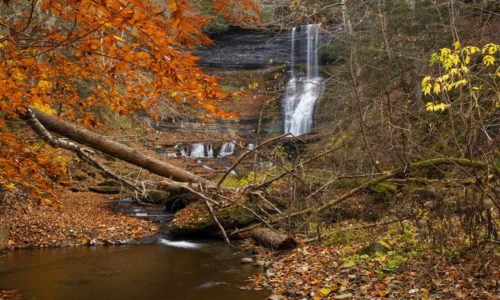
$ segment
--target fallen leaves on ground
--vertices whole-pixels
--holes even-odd
[[[271,299],[378,299],[382,298],[403,299],[499,299],[500,264],[498,256],[486,263],[482,262],[474,255],[466,256],[456,261],[450,261],[439,255],[427,253],[417,258],[408,260],[396,269],[377,273],[381,266],[381,262],[370,261],[370,263],[347,266],[344,258],[354,255],[354,249],[340,245],[333,246],[311,245],[303,245],[298,248],[285,254],[277,254],[260,249],[261,259],[272,261],[272,265],[263,272],[253,277],[252,289],[261,290],[270,290],[272,294]]]
[[[28,201],[23,201],[13,198],[8,199],[0,212],[0,223],[10,225],[10,235],[9,246],[13,249],[39,247],[71,246],[92,243],[118,243],[133,239],[137,239],[156,234],[159,230],[158,226],[148,221],[142,220],[129,216],[113,212],[111,208],[113,200],[108,197],[88,192],[66,192],[61,196],[60,205],[42,205]]]

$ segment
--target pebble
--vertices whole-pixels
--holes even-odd
[[[267,299],[270,300],[283,300],[286,298],[280,295],[272,295]]]
[[[240,261],[241,264],[249,264],[253,263],[253,259],[248,257],[244,257],[246,258],[242,258]]]

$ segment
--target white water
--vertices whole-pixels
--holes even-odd
[[[190,156],[193,157],[205,157],[205,148],[203,143],[194,143],[191,145],[191,149]]]
[[[212,158],[214,157],[213,148],[212,144],[208,144],[206,145],[207,149],[207,156],[208,158]]]
[[[225,142],[222,146],[220,151],[219,152],[218,157],[225,157],[233,154],[235,149],[235,142]]]
[[[303,46],[302,43],[306,42],[306,76],[301,76],[296,68],[296,64],[297,56],[297,51],[296,47],[297,41],[297,28],[294,27],[291,32],[291,76],[286,86],[285,95],[283,99],[284,121],[284,132],[298,136],[310,132],[313,124],[313,115],[315,103],[321,95],[323,88],[321,78],[319,77],[318,64],[318,53],[317,49],[320,25],[318,24],[310,24],[300,27],[300,35],[299,46]]]
[[[159,243],[165,245],[178,248],[193,249],[201,248],[200,247],[201,245],[197,243],[195,243],[184,241],[175,241],[169,240],[162,238],[160,238]]]

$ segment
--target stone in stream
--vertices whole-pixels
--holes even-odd
[[[248,257],[244,257],[246,258],[242,258],[240,261],[241,264],[249,264],[253,263],[253,259]]]

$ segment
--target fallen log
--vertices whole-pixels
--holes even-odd
[[[151,157],[145,155],[134,149],[98,134],[85,129],[80,128],[75,125],[58,119],[37,109],[32,108],[31,110],[42,125],[48,130],[59,135],[81,144],[86,145],[116,158],[120,159],[143,168],[158,175],[178,181],[185,182],[194,182],[192,183],[206,182],[203,178],[190,172],[164,161]]]
[[[269,228],[259,227],[254,229],[250,232],[250,236],[259,244],[268,248],[276,250],[289,250],[294,248],[297,246],[297,242],[293,238],[286,234]]]

